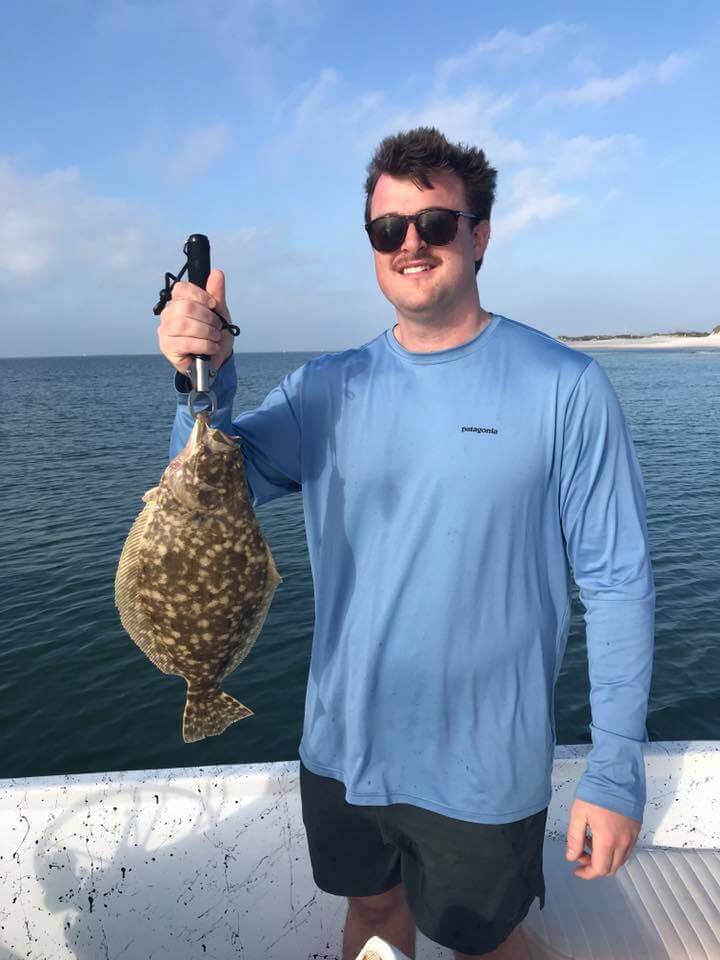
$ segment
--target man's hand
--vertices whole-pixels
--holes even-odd
[[[172,298],[161,313],[158,329],[158,339],[161,352],[180,373],[185,374],[191,366],[193,355],[210,355],[212,367],[217,370],[232,352],[234,339],[230,331],[221,329],[221,320],[211,311],[215,309],[231,322],[230,314],[225,299],[225,279],[222,271],[215,269],[209,274],[206,291],[191,282],[177,281],[172,288]]]
[[[640,833],[642,822],[580,799],[576,798],[571,809],[568,829],[566,859],[580,862],[581,866],[574,871],[576,876],[588,880],[599,877],[614,876],[629,857]],[[591,829],[592,837],[586,836],[586,825]],[[585,846],[589,848],[590,854],[584,851]]]

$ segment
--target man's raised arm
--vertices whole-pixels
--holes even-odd
[[[218,402],[211,424],[228,434],[240,436],[248,483],[255,506],[301,489],[300,458],[300,427],[299,398],[302,373],[298,371],[285,377],[282,383],[270,393],[261,406],[232,420],[232,407],[237,385],[237,376],[232,355],[233,337],[229,331],[220,329],[221,324],[213,309],[217,309],[227,321],[231,320],[225,297],[225,278],[221,270],[212,270],[205,290],[191,283],[177,282],[173,287],[171,300],[161,314],[158,336],[161,351],[176,369],[175,382],[177,405],[170,441],[170,459],[176,456],[186,443],[194,422],[188,406],[189,381],[185,375],[195,354],[210,356],[211,365],[219,371],[211,386]]]

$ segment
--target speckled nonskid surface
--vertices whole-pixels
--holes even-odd
[[[338,959],[346,902],[318,891],[312,879],[301,816],[296,762],[10,780],[0,784],[0,958],[44,960],[244,958],[248,960]],[[713,872],[720,845],[720,742],[656,742],[645,746],[649,801],[636,855],[616,877],[590,882],[577,880],[561,856],[575,783],[584,769],[588,746],[557,747],[545,848],[547,901],[542,913],[534,903],[525,925],[542,960],[571,956],[583,960],[719,960],[709,952],[720,915],[720,872]],[[419,936],[417,960],[445,960],[450,954]],[[624,933],[600,907],[618,914],[612,898],[620,892],[627,922]]]

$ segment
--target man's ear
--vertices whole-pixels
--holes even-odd
[[[490,220],[483,220],[475,224],[473,231],[473,237],[475,257],[476,261],[481,259],[487,247],[490,237]]]

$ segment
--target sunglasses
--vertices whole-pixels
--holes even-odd
[[[430,245],[439,246],[448,244],[454,240],[457,234],[459,218],[464,217],[474,221],[481,222],[482,218],[466,212],[441,208],[429,208],[412,215],[390,214],[376,218],[365,225],[372,247],[379,252],[388,253],[398,250],[402,245],[406,237],[409,223],[413,222],[419,235],[424,242]]]

